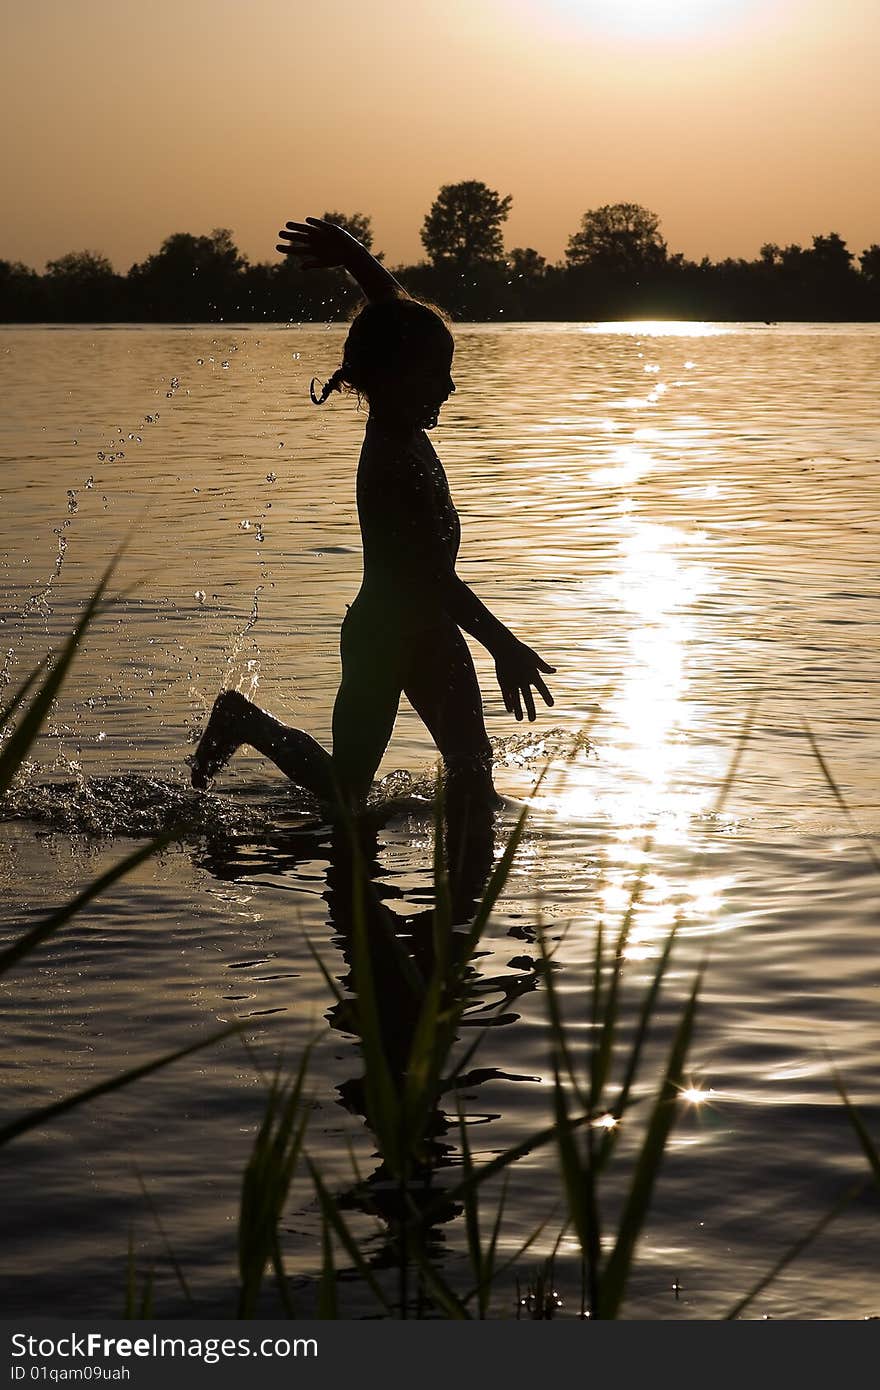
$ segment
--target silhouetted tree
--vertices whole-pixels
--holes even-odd
[[[667,255],[666,244],[659,232],[659,217],[636,203],[616,203],[586,212],[582,217],[580,228],[569,240],[565,258],[571,267],[590,266],[616,275],[637,274],[663,265]]]
[[[517,248],[511,250],[508,256],[507,263],[512,277],[529,281],[533,281],[540,278],[546,272],[547,264],[546,259],[533,248]]]
[[[184,320],[222,318],[232,316],[241,309],[241,274],[247,266],[247,260],[238,250],[229,229],[216,228],[208,236],[197,236],[187,233],[177,233],[166,238],[159,251],[144,262],[131,268],[129,278],[140,305],[152,316]]]
[[[880,285],[880,245],[875,243],[870,246],[861,254],[859,261],[862,273],[869,281]]]
[[[826,236],[817,235],[812,238],[812,249],[810,253],[815,265],[821,268],[823,274],[833,276],[847,275],[853,267],[854,255],[848,249],[844,240],[839,234],[832,232]]]
[[[82,283],[113,278],[114,272],[111,262],[100,253],[89,250],[69,252],[57,259],[48,261],[46,265],[46,275],[56,279]]]
[[[57,319],[79,321],[91,319],[102,320],[112,313],[121,296],[122,285],[109,260],[99,252],[88,250],[67,253],[46,263],[46,286],[48,302],[53,306],[53,314]]]
[[[460,270],[470,269],[481,264],[501,261],[503,253],[502,223],[507,219],[512,202],[510,194],[502,197],[483,182],[471,180],[443,186],[425,218],[421,232],[421,239],[430,260],[435,266],[448,262]]]
[[[654,317],[760,320],[880,320],[880,244],[870,245],[856,260],[841,236],[835,232],[813,236],[809,245],[764,243],[755,259],[728,258],[716,263],[705,257],[697,263],[667,252],[654,215],[631,204],[587,213],[566,262],[550,266],[532,246],[488,257],[500,247],[500,223],[510,203],[482,185],[455,185],[440,193],[475,187],[488,194],[487,218],[496,235],[482,241],[482,257],[466,262],[451,255],[394,271],[411,293],[438,303],[455,317],[477,321]],[[273,264],[250,265],[238,251],[230,232],[219,228],[206,237],[180,233],[167,238],[158,251],[121,278],[98,251],[74,251],[49,262],[43,276],[23,264],[0,260],[0,322],[148,320],[153,321],[337,321],[348,316],[359,300],[359,290],[339,270],[304,272],[290,257]],[[329,212],[324,217],[349,227],[362,240],[373,240],[369,217]]]
[[[0,261],[0,322],[29,322],[46,317],[46,298],[44,278],[39,276],[36,271],[19,262]]]

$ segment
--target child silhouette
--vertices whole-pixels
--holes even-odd
[[[505,707],[518,718],[535,719],[534,687],[549,706],[554,702],[541,675],[555,670],[500,622],[454,572],[461,532],[445,472],[426,434],[455,387],[451,377],[454,343],[448,324],[437,310],[410,297],[390,273],[350,233],[330,223],[309,217],[304,223],[287,222],[278,250],[300,261],[304,269],[344,267],[359,284],[367,300],[351,324],[340,365],[317,396],[312,381],[311,396],[317,405],[344,387],[368,400],[369,414],[357,472],[357,504],[363,544],[363,581],[343,622],[341,636],[342,678],[334,706],[332,754],[305,732],[284,725],[236,691],[221,692],[191,763],[192,785],[204,789],[240,745],[249,745],[274,762],[286,776],[331,808],[340,801],[347,810],[362,810],[377,768],[390,739],[402,692],[425,723],[442,757],[448,790],[493,801],[491,752],[476,673],[462,630],[473,636],[492,654]]]

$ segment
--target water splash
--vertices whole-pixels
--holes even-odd
[[[103,776],[77,776],[78,764],[66,763],[65,770],[74,776],[52,781],[41,780],[41,770],[31,763],[24,767],[10,792],[0,803],[0,821],[24,820],[60,833],[81,834],[91,838],[144,837],[172,830],[184,836],[235,838],[261,835],[294,816],[320,822],[319,805],[308,793],[279,778],[262,787],[237,790],[234,794],[193,792],[183,781],[134,772]],[[368,799],[368,810],[386,816],[415,814],[432,816],[436,781],[436,763],[415,770],[395,769],[374,783]],[[549,757],[569,754],[572,746],[571,732],[554,728],[537,739],[516,735],[493,742],[493,760],[496,766],[528,765],[540,770]]]

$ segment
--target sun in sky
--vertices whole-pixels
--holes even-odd
[[[605,33],[631,37],[671,38],[680,41],[690,35],[696,36],[710,29],[743,19],[754,8],[753,0],[560,0],[569,14]]]

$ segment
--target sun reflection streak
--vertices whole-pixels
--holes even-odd
[[[710,880],[657,867],[667,850],[695,850],[698,821],[710,810],[715,795],[706,766],[707,757],[718,757],[717,786],[723,779],[722,754],[709,752],[700,734],[701,712],[689,697],[688,657],[700,624],[699,600],[718,586],[712,568],[695,558],[688,531],[649,520],[621,508],[615,556],[601,577],[583,584],[584,601],[620,614],[622,671],[605,702],[598,763],[573,764],[556,790],[540,799],[564,819],[599,818],[611,828],[601,843],[605,864],[599,896],[603,912],[619,920],[630,910],[631,925],[624,955],[633,962],[655,958],[672,927],[711,934],[724,929],[723,908],[730,881],[716,875]],[[618,466],[594,471],[590,481],[605,484],[622,483],[627,469],[651,471],[652,457],[644,446],[632,444],[612,450],[608,461]],[[637,903],[631,903],[635,881],[640,881]]]

